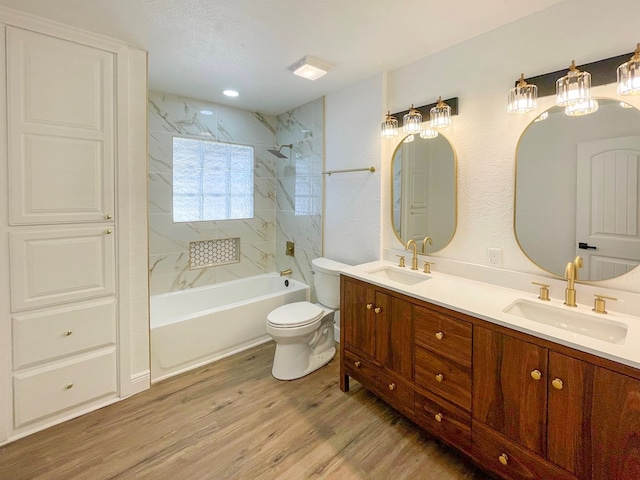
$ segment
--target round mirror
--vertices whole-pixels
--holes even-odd
[[[578,274],[580,280],[601,280],[615,277],[630,271],[640,263],[640,110],[618,100],[598,99],[599,109],[590,115],[572,117],[565,115],[564,108],[553,107],[534,120],[521,135],[516,152],[516,184],[514,226],[516,238],[523,252],[536,264],[550,273],[564,277],[566,264],[580,254],[585,264]]]
[[[405,137],[395,149],[392,159],[391,197],[392,201],[392,223],[397,237],[404,245],[413,238],[419,245],[427,235],[432,239],[432,244],[426,246],[426,253],[432,253],[445,247],[452,240],[456,227],[456,157],[452,144],[440,133],[436,138],[423,139],[417,135],[413,136],[413,141],[409,141],[412,136]]]

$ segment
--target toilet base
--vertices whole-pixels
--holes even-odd
[[[336,353],[335,346],[314,355],[309,355],[309,348],[307,345],[291,344],[277,344],[272,371],[272,375],[279,380],[294,380],[305,376],[320,368],[330,362],[334,357]]]

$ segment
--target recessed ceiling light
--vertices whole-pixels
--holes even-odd
[[[238,97],[239,95],[239,93],[237,91],[229,89],[223,91],[223,94],[229,97]]]
[[[209,110],[200,110],[200,113],[203,115],[213,115],[213,112]]]
[[[289,66],[288,69],[298,76],[311,80],[315,80],[323,76],[331,69],[331,65],[313,56],[305,56]]]

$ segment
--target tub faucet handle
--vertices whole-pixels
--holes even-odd
[[[290,268],[285,270],[284,270],[280,272],[280,276],[292,275],[292,269]]]

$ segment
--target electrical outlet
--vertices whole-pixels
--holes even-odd
[[[502,250],[499,248],[488,248],[488,264],[491,266],[498,267],[502,267]]]

